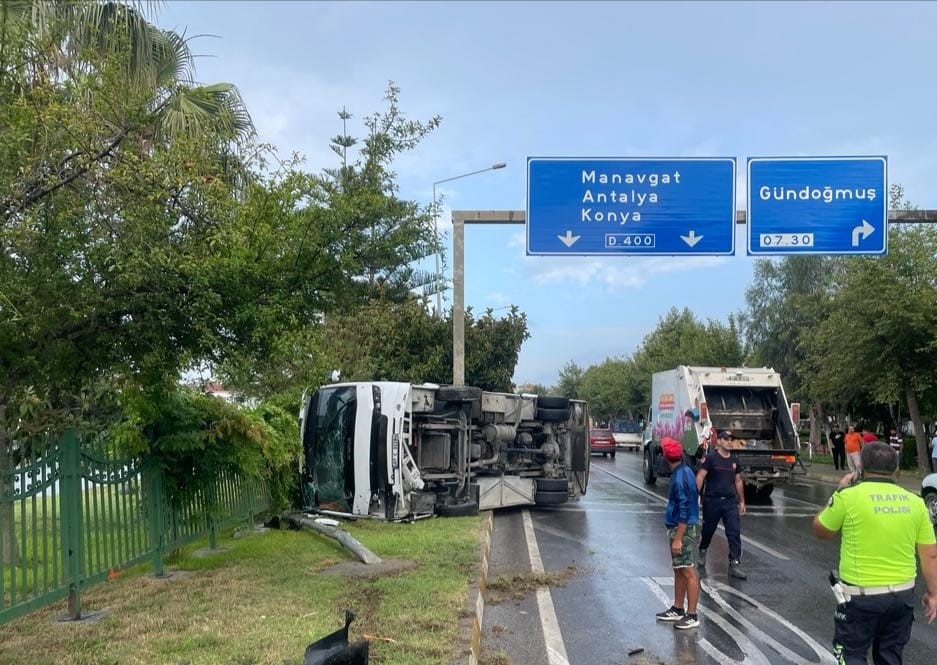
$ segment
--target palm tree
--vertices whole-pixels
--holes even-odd
[[[234,139],[253,134],[253,124],[236,87],[229,83],[197,84],[194,79],[193,57],[186,36],[159,28],[148,20],[155,12],[156,2],[118,2],[111,0],[94,0],[79,2],[66,2],[58,0],[0,0],[0,43],[10,34],[30,35],[44,52],[47,69],[44,73],[61,79],[93,71],[100,58],[117,54],[124,57],[128,81],[141,89],[152,90],[154,106],[160,122],[159,131],[170,137],[212,129],[222,131]]]

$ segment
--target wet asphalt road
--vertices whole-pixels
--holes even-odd
[[[700,605],[701,628],[676,632],[671,625],[656,622],[653,614],[669,606],[673,593],[672,573],[662,518],[669,479],[659,479],[654,487],[643,485],[639,455],[619,450],[616,460],[594,457],[588,495],[556,509],[509,509],[495,513],[488,583],[530,572],[539,552],[542,569],[566,580],[547,589],[509,597],[495,584],[483,617],[482,664],[596,665],[634,663],[641,665],[737,664],[763,665],[835,663],[830,653],[834,601],[826,580],[829,570],[836,567],[839,541],[820,542],[811,533],[812,517],[833,492],[833,484],[803,479],[793,486],[776,488],[769,504],[751,507],[742,522],[744,582],[727,577],[727,549],[724,534],[718,531],[710,548]],[[905,665],[927,665],[937,659],[937,624],[924,624],[918,606],[911,641],[905,651]],[[525,535],[525,523],[535,540],[533,558]]]

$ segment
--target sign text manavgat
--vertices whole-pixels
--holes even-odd
[[[613,189],[607,192],[595,192],[587,187],[583,193],[581,202],[583,206],[580,211],[580,222],[616,222],[623,225],[629,221],[641,222],[641,206],[660,203],[658,193],[654,191],[648,192],[639,191],[633,188],[620,191]],[[644,185],[654,188],[664,185],[679,185],[681,176],[679,171],[656,173],[611,173],[599,172],[594,169],[581,169],[581,184],[586,185],[623,185],[627,186]],[[585,204],[608,204],[610,203],[626,204],[632,206],[636,206],[640,209],[596,210],[592,207],[585,207]]]

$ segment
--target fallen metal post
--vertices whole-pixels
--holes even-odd
[[[322,534],[337,541],[356,556],[359,560],[366,564],[377,564],[382,563],[382,559],[371,551],[347,532],[336,527],[319,523],[301,514],[292,513],[283,516],[289,523],[299,528],[307,528]]]

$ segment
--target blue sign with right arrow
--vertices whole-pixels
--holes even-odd
[[[748,227],[748,255],[838,254],[843,255],[882,255],[887,253],[887,218],[888,212],[887,157],[861,157],[749,158],[748,163],[747,225]]]

